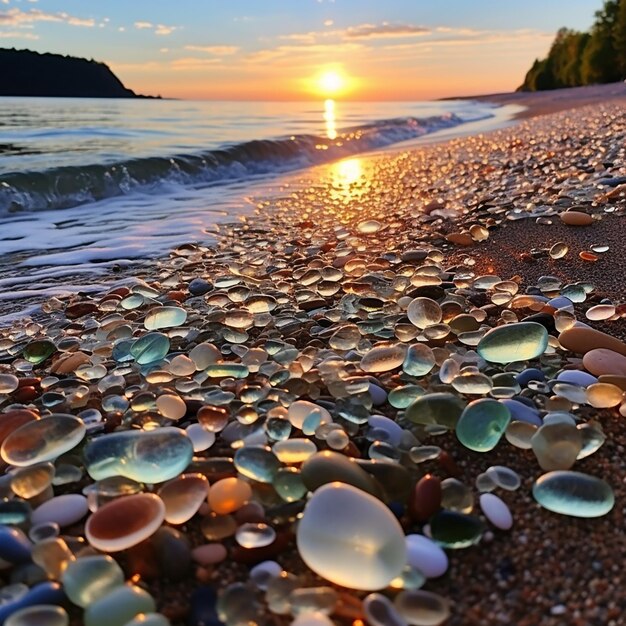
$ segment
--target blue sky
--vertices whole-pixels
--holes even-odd
[[[158,93],[174,97],[256,99],[309,98],[316,88],[315,77],[329,70],[345,77],[345,97],[356,99],[413,99],[512,90],[522,81],[524,72],[536,57],[545,54],[555,31],[562,26],[583,30],[589,28],[601,0],[400,0],[165,0],[0,0],[0,45],[95,58],[107,62],[128,86],[145,93]]]

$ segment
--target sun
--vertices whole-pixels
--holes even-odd
[[[345,90],[347,83],[346,79],[340,72],[332,70],[321,73],[317,80],[317,88],[320,93],[326,96],[336,95]]]

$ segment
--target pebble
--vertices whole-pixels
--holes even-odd
[[[123,476],[139,482],[154,483],[161,483],[178,476],[190,464],[193,454],[193,446],[188,436],[178,428],[170,427],[163,427],[152,431],[133,430],[111,433],[91,440],[85,448],[84,457],[87,471],[93,479],[100,480],[113,476]]]
[[[118,587],[105,596],[90,604],[86,609],[84,615],[85,626],[124,626],[131,620],[141,613],[151,613],[156,611],[156,605],[153,598],[145,591],[139,587],[132,585],[123,585]]]
[[[588,371],[597,376],[610,375],[626,376],[626,356],[609,349],[603,348],[596,348],[585,353],[583,357],[583,365]]]
[[[464,410],[460,417],[456,426],[456,436],[465,447],[478,452],[487,452],[495,447],[504,433],[511,419],[511,414],[507,406],[496,400],[485,398],[470,403]]]
[[[509,530],[513,524],[513,519],[509,508],[499,497],[491,493],[482,493],[479,499],[481,510],[490,523],[500,530]]]
[[[607,349],[626,357],[626,344],[618,339],[600,331],[587,327],[581,327],[575,326],[562,331],[559,336],[559,343],[565,348],[576,353],[585,354],[596,349]]]
[[[434,542],[427,537],[416,534],[410,534],[406,536],[407,557],[407,561],[410,566],[416,568],[428,578],[436,578],[443,575],[447,571],[449,564],[448,558],[445,552]]]
[[[88,513],[88,505],[87,498],[82,495],[76,494],[67,494],[54,497],[42,504],[33,511],[31,518],[31,524],[35,525],[49,523],[55,523],[61,528],[73,525],[83,518]]]
[[[553,471],[545,474],[535,481],[532,489],[533,497],[543,507],[553,512],[574,517],[590,518],[604,516],[614,507],[614,497],[613,490],[605,481],[590,475],[574,471]]]
[[[37,606],[27,607],[19,610],[14,613],[4,622],[4,626],[69,626],[69,617],[66,611],[61,607],[53,605],[46,605],[42,604]]]
[[[547,346],[548,334],[543,326],[535,322],[519,322],[494,328],[486,333],[478,343],[477,351],[486,361],[505,364],[517,361],[531,360],[543,354]]]
[[[86,429],[84,423],[79,419],[71,415],[59,414],[53,414],[38,420],[29,421],[14,431],[3,441],[0,453],[4,461],[14,466],[28,466],[47,461],[54,460],[80,443],[85,435]]]
[[[407,561],[407,553],[404,534],[397,520],[385,505],[371,495],[352,486],[336,482],[319,487],[308,502],[297,530],[297,543],[300,556],[313,571],[335,584],[353,589],[370,590],[382,589],[400,574]],[[327,522],[330,517],[333,521],[331,526]],[[358,533],[353,532],[358,527]]]
[[[593,220],[592,216],[586,213],[575,211],[570,210],[560,214],[560,218],[562,221],[564,223],[571,226],[587,226],[592,224]]]
[[[409,624],[413,626],[438,626],[447,620],[450,616],[450,602],[438,594],[429,591],[421,590],[407,590],[399,593],[394,600],[394,604],[402,618]]]
[[[124,584],[124,574],[121,568],[113,558],[107,555],[87,555],[68,562],[62,574],[63,589],[73,604],[84,608],[104,597],[116,588]]]
[[[183,524],[191,519],[197,512],[202,504],[206,501],[209,490],[209,482],[203,474],[195,473],[193,474],[183,474],[171,481],[164,484],[157,492],[165,507],[165,519],[168,523],[178,525]]]
[[[159,528],[165,517],[165,506],[158,496],[147,493],[142,493],[119,498],[108,503],[99,508],[87,521],[85,528],[85,535],[90,544],[95,548],[104,552],[116,552],[127,549],[140,543],[155,533]]]

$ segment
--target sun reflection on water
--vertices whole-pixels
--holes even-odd
[[[325,121],[326,130],[326,134],[329,139],[333,140],[337,138],[336,122],[335,107],[335,101],[331,99],[327,99],[324,103],[324,112],[323,117]]]

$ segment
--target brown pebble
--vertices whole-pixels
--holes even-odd
[[[447,241],[456,245],[463,246],[471,246],[476,243],[469,233],[462,233],[452,233],[445,237]]]
[[[27,386],[18,388],[13,394],[13,398],[20,403],[28,403],[33,401],[40,395],[40,391],[36,388],[31,386]]]
[[[90,359],[88,355],[81,351],[66,354],[54,362],[50,369],[52,373],[65,374],[69,374],[75,371],[77,367],[85,363],[89,363]]]
[[[609,374],[611,375],[626,376],[626,356],[605,348],[599,348],[590,351],[585,354],[583,358],[583,366],[591,373],[596,376]]]
[[[192,551],[191,554],[194,561],[204,566],[219,563],[225,560],[227,555],[227,549],[220,543],[210,543],[195,547]]]
[[[626,375],[603,374],[599,376],[599,382],[603,383],[612,384],[618,387],[624,391],[626,391]]]
[[[593,223],[593,218],[589,214],[577,211],[568,211],[560,214],[560,218],[565,224],[573,226],[587,226]]]
[[[69,305],[65,310],[65,314],[67,318],[71,319],[75,319],[94,312],[98,310],[97,303],[88,301],[82,301],[84,302],[79,302]]]
[[[446,451],[442,451],[439,455],[437,460],[440,466],[449,476],[454,477],[459,477],[462,473],[460,469],[452,457]]]
[[[441,505],[442,492],[440,480],[435,476],[428,474],[420,479],[415,486],[410,495],[408,509],[410,515],[415,521],[424,522],[431,518],[440,509]]]
[[[598,256],[590,252],[586,251],[583,251],[579,253],[579,257],[583,260],[589,262],[594,262],[598,260]]]
[[[578,353],[584,354],[594,349],[601,348],[611,350],[620,354],[626,356],[626,344],[618,339],[600,331],[590,328],[573,326],[561,332],[558,339],[561,345],[568,350]],[[619,373],[617,372],[602,372],[605,373]]]

